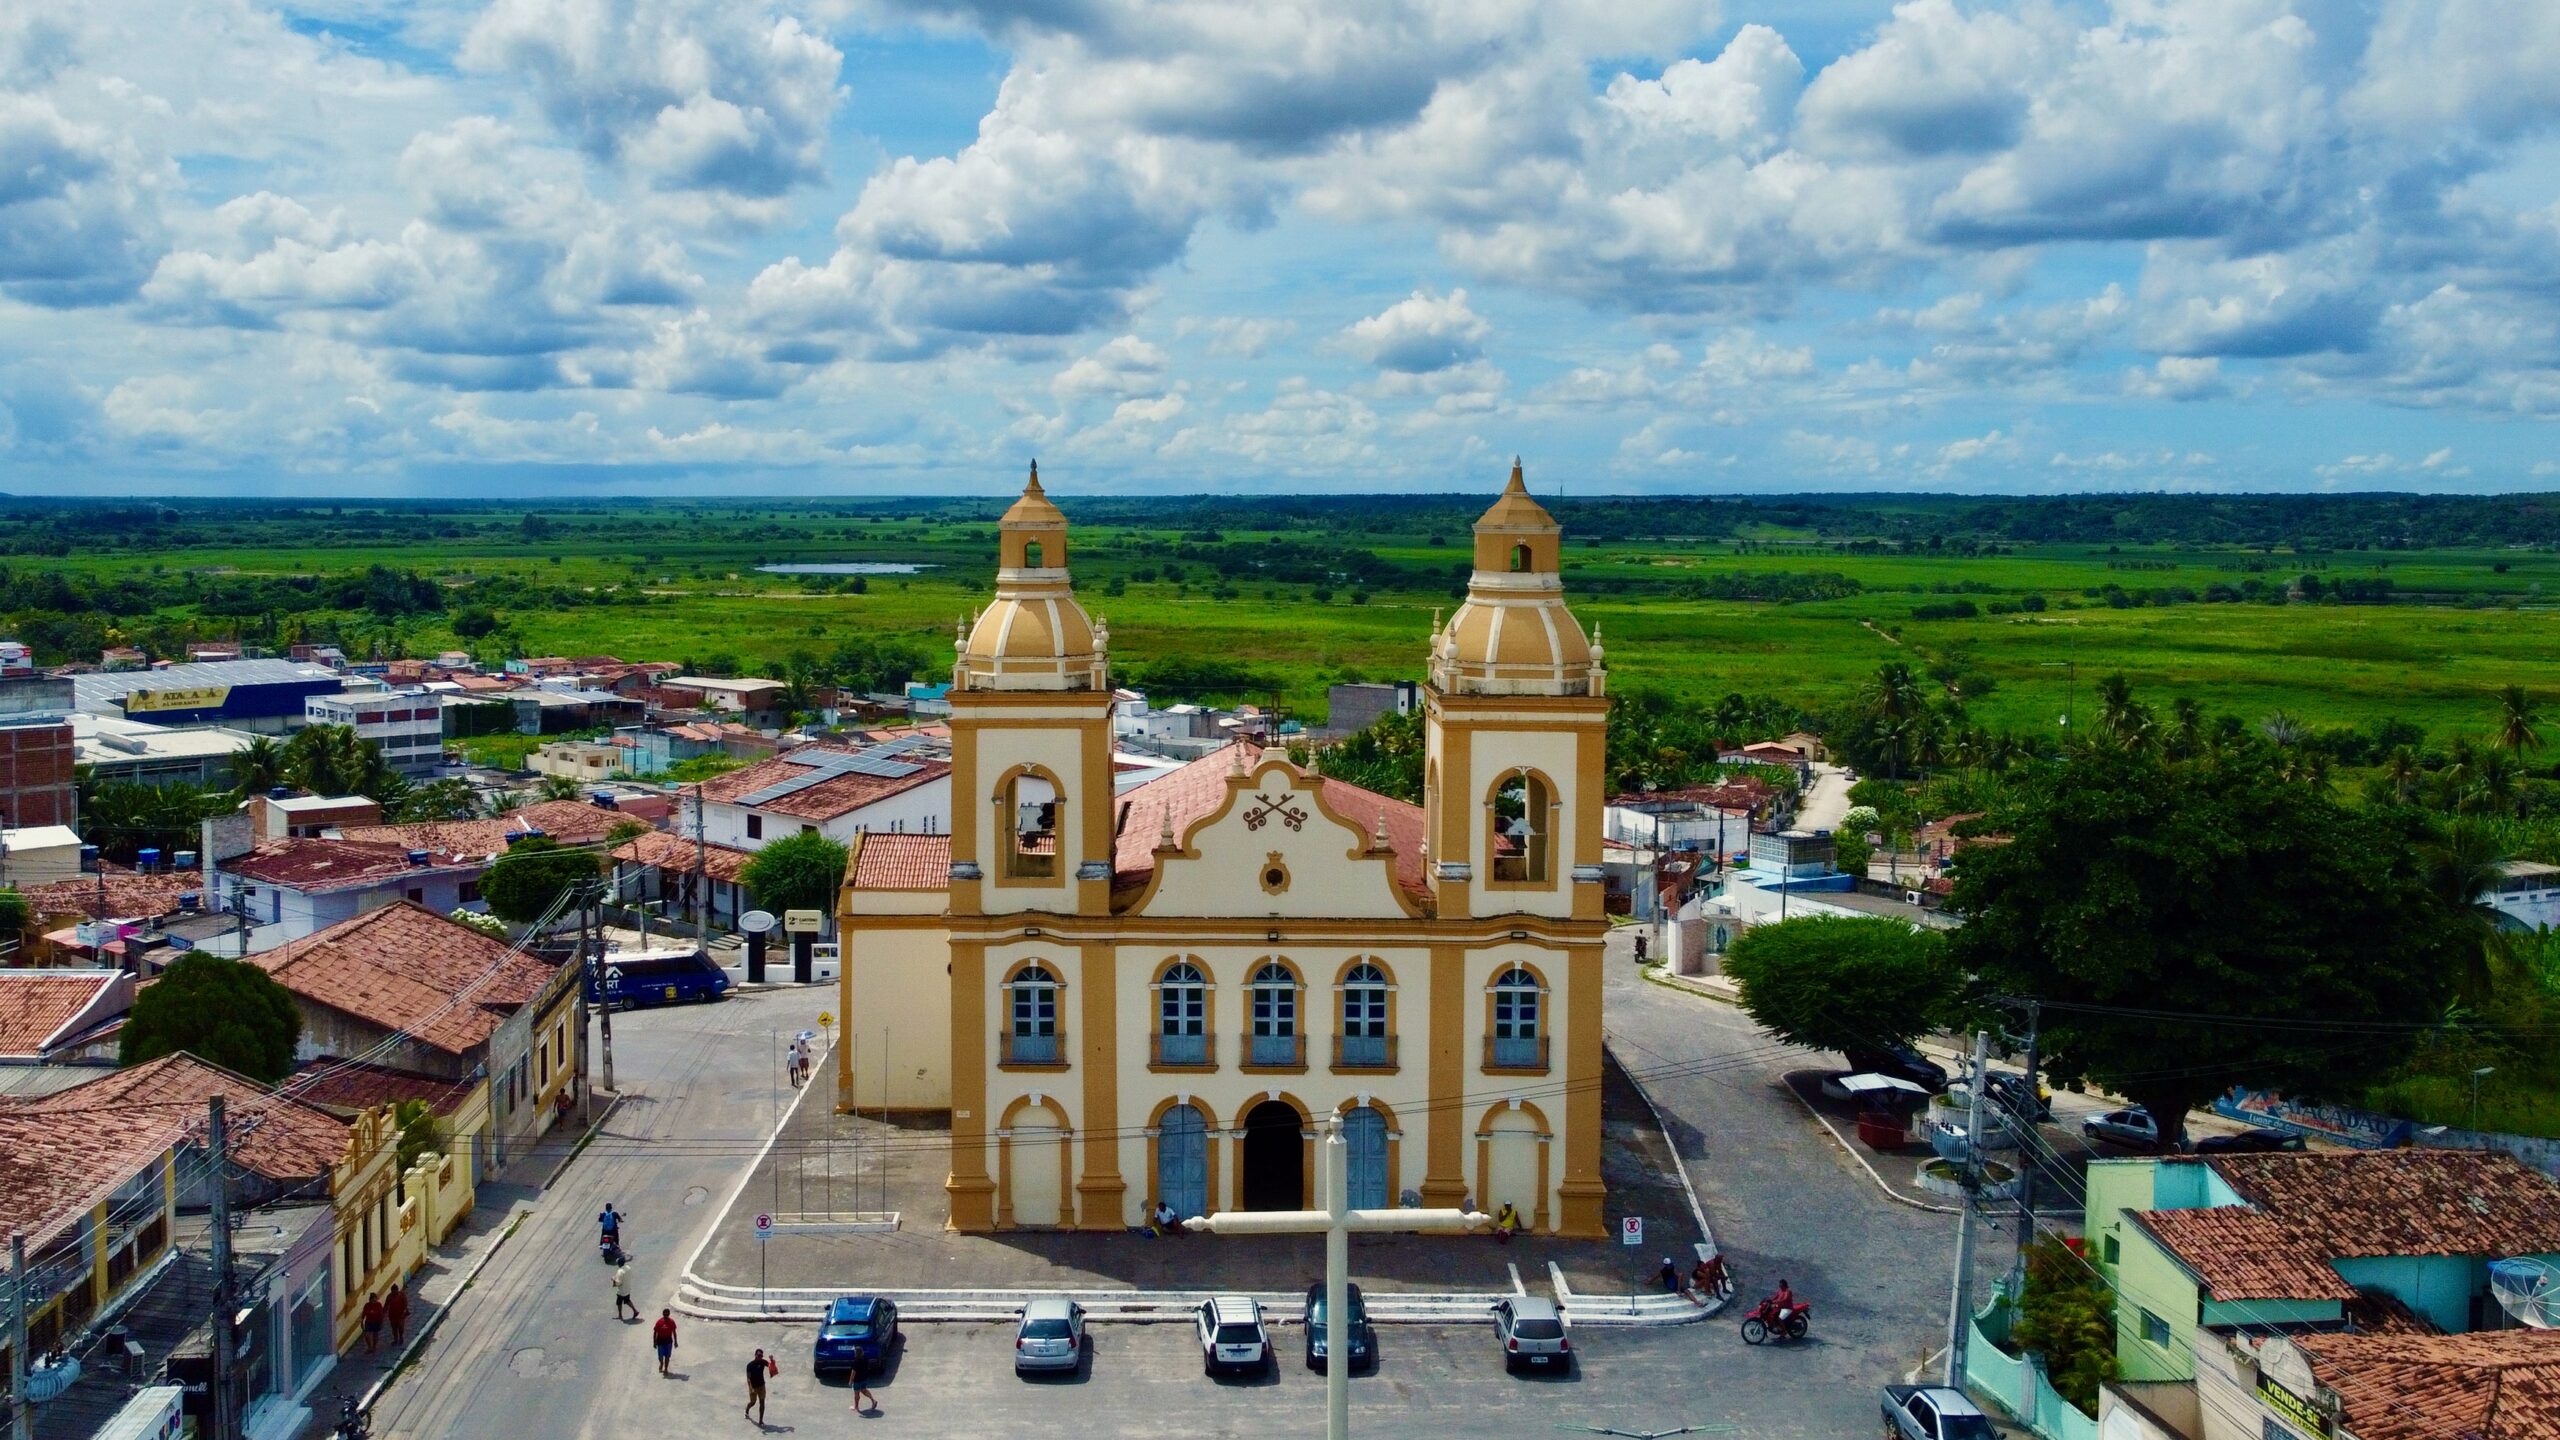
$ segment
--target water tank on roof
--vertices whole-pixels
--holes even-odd
[[[618,808],[617,797],[610,791],[596,791],[591,794],[591,802],[594,806],[610,810]]]
[[[154,871],[158,868],[162,853],[159,848],[142,848],[136,854],[136,870],[147,873]]]
[[[181,892],[178,901],[179,914],[194,914],[199,912],[201,899],[200,893],[196,891]]]
[[[100,847],[93,845],[83,845],[80,850],[80,869],[82,873],[95,874],[100,870],[101,854]]]
[[[179,850],[174,852],[172,859],[173,868],[179,870],[193,869],[197,866],[198,853],[191,850]]]
[[[423,849],[411,849],[406,852],[407,863],[413,866],[427,866],[430,861],[430,851]]]
[[[283,800],[291,797],[293,793],[291,786],[281,785],[271,786],[268,792],[268,798],[272,800]]]

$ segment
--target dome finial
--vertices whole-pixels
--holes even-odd
[[[1038,494],[1043,493],[1038,473],[1036,457],[1030,461],[1029,470],[1029,477],[1025,494]]]
[[[1516,454],[1505,491],[1518,491],[1525,493],[1525,481],[1521,458]]]

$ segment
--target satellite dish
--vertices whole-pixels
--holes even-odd
[[[2531,1258],[2493,1260],[2488,1266],[2491,1294],[2506,1312],[2524,1326],[2537,1329],[2560,1329],[2560,1269],[2545,1261]]]
[[[750,934],[762,934],[772,931],[779,923],[775,915],[761,909],[753,909],[739,916],[737,923],[740,930]]]

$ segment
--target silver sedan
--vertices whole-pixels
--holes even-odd
[[[1016,1373],[1078,1371],[1090,1349],[1083,1308],[1076,1303],[1058,1296],[1033,1299],[1025,1305],[1014,1348]]]

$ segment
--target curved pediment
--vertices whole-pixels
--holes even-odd
[[[1128,912],[1157,916],[1324,918],[1404,918],[1422,913],[1401,875],[1392,833],[1408,827],[1382,824],[1385,807],[1411,808],[1303,770],[1274,750],[1251,768],[1227,775],[1223,801],[1156,847],[1153,880]],[[1382,814],[1365,817],[1347,812],[1362,795],[1377,803]]]

